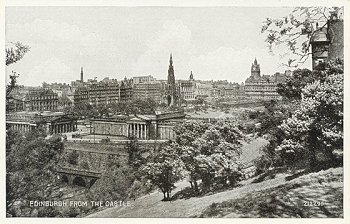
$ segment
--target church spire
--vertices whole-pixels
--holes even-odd
[[[172,56],[172,52],[170,55],[170,61],[169,59],[170,65],[171,67],[173,63]]]

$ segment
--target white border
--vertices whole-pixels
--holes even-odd
[[[254,0],[235,0],[237,1],[223,0],[212,1],[206,0],[183,0],[179,1],[171,0],[162,1],[158,0],[136,0],[130,1],[124,0],[120,1],[104,0],[43,0],[13,0],[4,2],[0,0],[0,5],[1,9],[0,14],[0,30],[2,43],[0,47],[0,55],[4,61],[5,55],[5,6],[124,6],[128,7],[143,6],[163,6],[186,7],[213,7],[217,6],[222,7],[232,6],[243,7],[282,7],[305,6],[344,6],[344,14],[345,26],[344,39],[345,45],[344,49],[345,59],[345,71],[344,76],[345,82],[344,94],[345,98],[344,117],[344,131],[345,147],[350,146],[349,125],[348,117],[350,112],[349,99],[349,79],[348,75],[349,67],[349,46],[350,41],[349,36],[349,26],[347,23],[350,19],[349,13],[350,1],[340,0],[317,0],[319,1],[311,0],[307,1],[295,0],[291,1],[281,0],[266,0],[262,1]],[[350,207],[349,206],[350,201],[349,194],[349,153],[344,150],[344,219],[319,219],[315,218],[303,219],[244,219],[240,218],[230,219],[202,219],[198,218],[194,219],[186,218],[150,218],[146,219],[126,218],[42,218],[6,218],[5,193],[5,131],[5,63],[0,65],[0,73],[2,74],[0,86],[2,86],[1,91],[1,99],[0,108],[2,112],[0,115],[1,120],[0,125],[1,130],[0,140],[2,147],[0,154],[1,163],[0,164],[0,182],[1,186],[0,201],[0,223],[36,223],[40,222],[65,223],[117,223],[121,222],[134,223],[165,223],[205,223],[213,222],[220,223],[278,223],[309,223],[314,224],[325,223],[329,224],[334,223],[350,223],[349,216]]]

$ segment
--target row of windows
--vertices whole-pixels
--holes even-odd
[[[54,104],[57,105],[58,103],[58,101],[52,102],[53,101],[48,102],[44,101],[45,102],[39,102],[33,101],[32,104],[35,105],[50,105]]]
[[[47,100],[54,99],[58,99],[58,96],[41,96],[39,97],[30,97],[30,100]]]

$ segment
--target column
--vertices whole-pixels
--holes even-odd
[[[135,135],[138,139],[139,138],[138,133],[139,131],[138,124],[135,124]]]
[[[142,124],[142,138],[145,139],[145,124]]]
[[[138,129],[137,124],[134,124],[135,130],[135,135],[137,139],[138,137]]]
[[[147,124],[145,124],[145,138],[147,141],[148,137],[147,128]]]
[[[138,133],[140,139],[141,137],[141,132],[142,134],[141,125],[140,123],[138,126]]]
[[[141,124],[141,138],[144,139],[144,124]]]

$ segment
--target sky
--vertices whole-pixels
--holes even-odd
[[[266,17],[279,18],[289,14],[294,8],[212,7],[58,7],[6,7],[6,46],[18,41],[30,46],[30,52],[25,55],[23,59],[16,63],[6,67],[7,75],[13,70],[20,74],[19,84],[34,86],[40,85],[44,82],[50,83],[54,82],[69,83],[80,78],[80,68],[84,67],[84,79],[96,77],[98,81],[106,77],[115,78],[119,80],[128,77],[150,75],[158,79],[166,80],[170,52],[173,56],[175,75],[176,79],[188,79],[191,70],[195,79],[208,80],[226,80],[240,83],[250,76],[250,67],[256,57],[260,65],[262,74],[271,75],[277,72],[283,72],[288,68],[281,66],[288,59],[279,56],[283,51],[271,53],[265,42],[265,34],[260,34],[262,23]],[[309,60],[303,67],[311,67]]]

